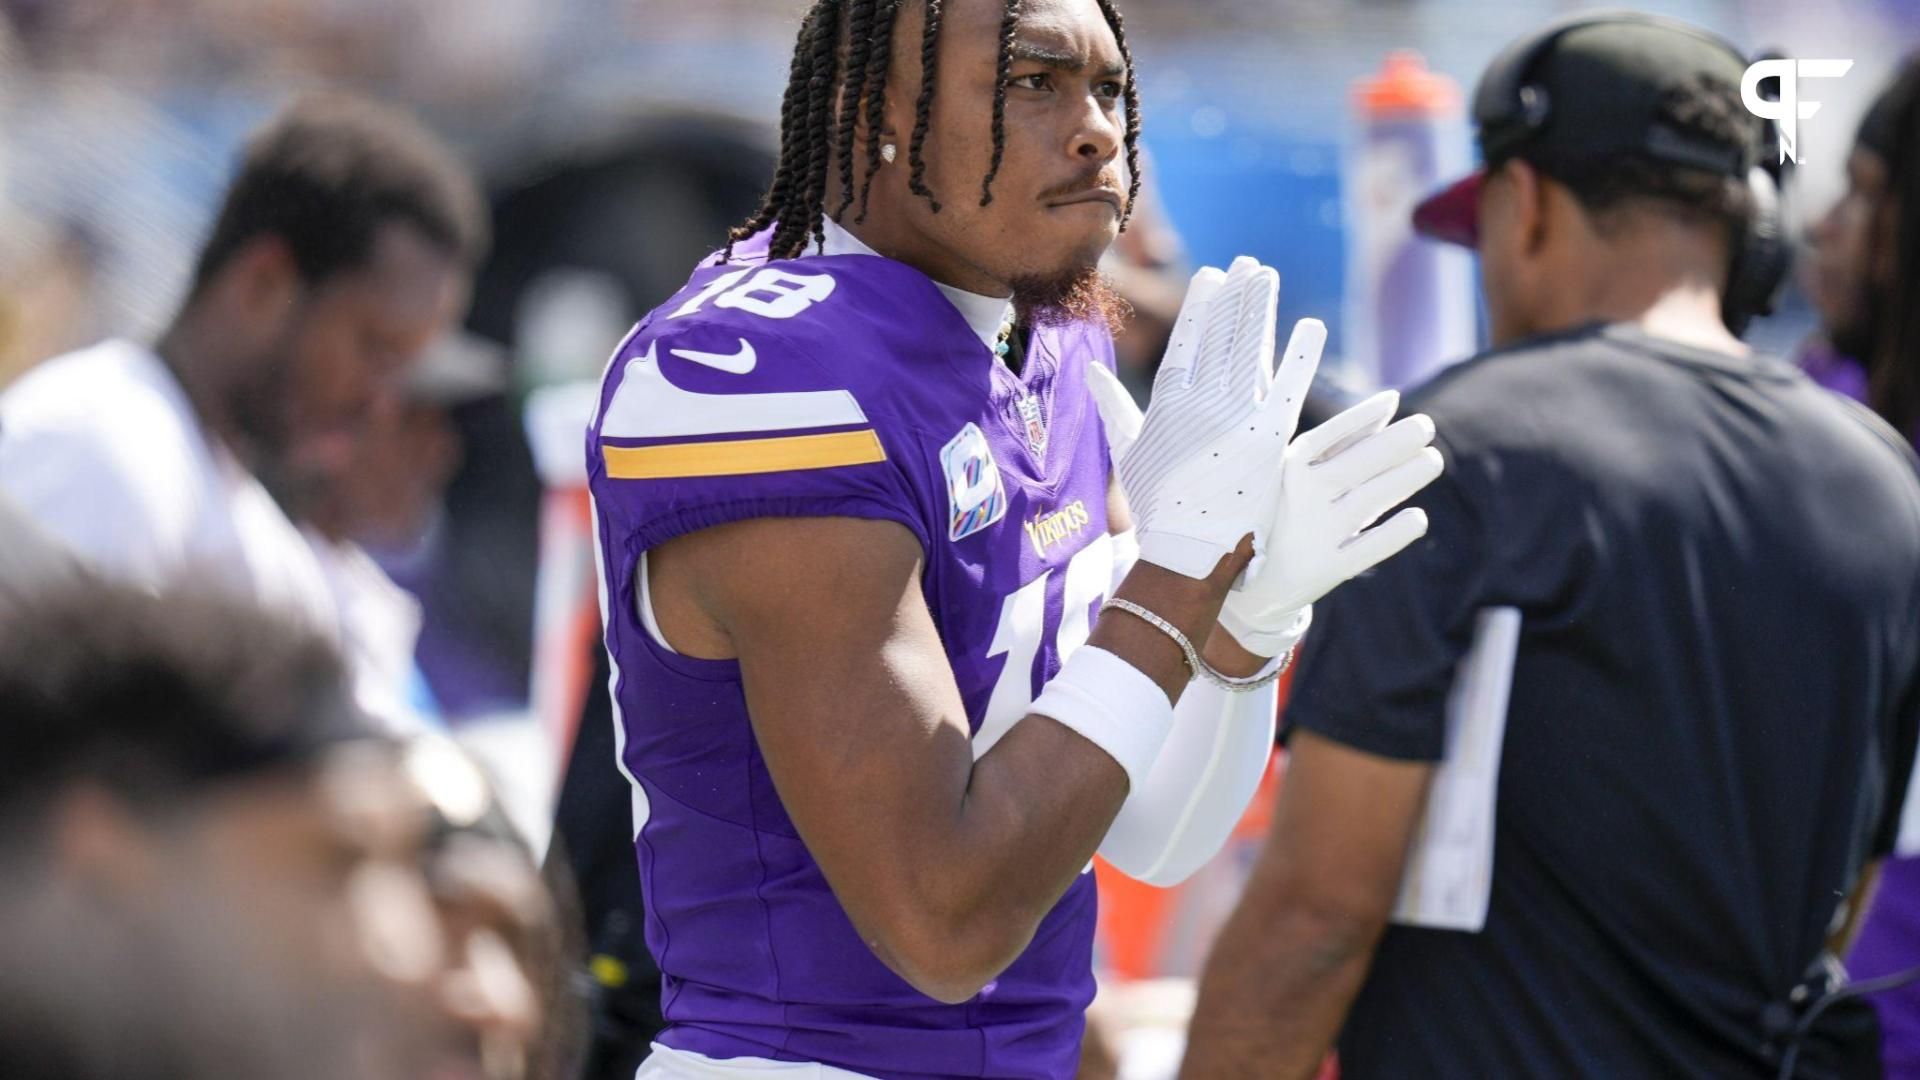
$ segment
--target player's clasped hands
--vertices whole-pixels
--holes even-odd
[[[1251,533],[1255,558],[1228,597],[1220,622],[1250,653],[1273,656],[1280,642],[1295,640],[1300,609],[1425,535],[1427,518],[1418,508],[1405,509],[1375,529],[1367,527],[1438,477],[1443,469],[1430,419],[1418,415],[1389,424],[1399,399],[1393,390],[1379,393],[1297,440],[1293,437],[1327,337],[1324,325],[1310,318],[1297,323],[1277,372],[1274,368],[1278,275],[1252,258],[1242,257],[1226,272],[1207,267],[1194,276],[1144,416],[1109,371],[1092,368],[1092,390],[1107,428],[1121,484],[1135,517],[1142,559],[1189,577],[1204,578]]]
[[[1151,406],[1143,418],[1116,382],[1095,378],[1096,393],[1115,452],[1116,467],[1136,523],[1142,559],[1192,578],[1204,578],[1252,532],[1271,509],[1279,478],[1278,468],[1299,413],[1298,400],[1290,408],[1271,393],[1278,275],[1252,258],[1241,258],[1225,273],[1209,266],[1194,276],[1154,385]]]

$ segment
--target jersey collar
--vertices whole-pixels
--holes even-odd
[[[984,296],[958,289],[936,281],[932,282],[957,310],[989,351],[997,344],[1003,324],[1012,318],[1012,305],[1010,299]],[[824,217],[825,234],[824,255],[860,255],[883,257],[831,218]]]

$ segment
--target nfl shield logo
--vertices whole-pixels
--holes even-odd
[[[1026,395],[1019,399],[1018,406],[1020,415],[1025,424],[1029,447],[1036,456],[1044,456],[1048,438],[1044,415],[1039,400],[1032,395]]]

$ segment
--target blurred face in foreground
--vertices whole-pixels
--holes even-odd
[[[379,1080],[508,1080],[526,1075],[543,1012],[528,971],[541,963],[553,915],[525,851],[494,838],[463,832],[487,808],[488,790],[472,765],[450,748],[347,747],[313,770],[240,779],[163,814],[134,817],[107,796],[80,787],[64,804],[55,859],[76,892],[125,927],[155,957],[186,957],[187,970],[164,975],[181,996],[173,1005],[203,1028],[229,1024],[286,1046],[285,1076],[351,1075]]]

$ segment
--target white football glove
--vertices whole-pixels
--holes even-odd
[[[1385,390],[1294,440],[1286,455],[1279,506],[1270,528],[1270,558],[1228,595],[1218,621],[1250,654],[1276,656],[1299,640],[1304,609],[1337,586],[1386,560],[1425,534],[1429,523],[1422,509],[1406,508],[1374,529],[1366,527],[1431,483],[1443,470],[1442,457],[1431,445],[1436,431],[1430,418],[1418,414],[1387,425],[1398,406],[1398,392]]]
[[[1388,390],[1342,413],[1291,443],[1285,455],[1281,484],[1268,521],[1256,533],[1256,543],[1271,557],[1258,559],[1228,596],[1219,621],[1253,655],[1277,656],[1298,641],[1310,619],[1309,605],[1332,589],[1399,552],[1427,531],[1425,512],[1412,507],[1362,535],[1359,531],[1430,483],[1442,470],[1441,456],[1429,446],[1435,433],[1430,419],[1417,415],[1387,426],[1398,405],[1398,394]],[[1143,416],[1117,378],[1098,366],[1090,369],[1090,386],[1116,462],[1125,462],[1143,429]],[[1303,323],[1296,331],[1275,380],[1275,396],[1303,401],[1317,371],[1325,330],[1315,333]]]
[[[1277,498],[1279,469],[1304,397],[1304,384],[1293,394],[1276,387],[1273,374],[1274,322],[1278,291],[1277,273],[1244,256],[1226,273],[1207,267],[1194,277],[1153,391],[1153,399],[1125,453],[1116,455],[1116,466],[1136,522],[1141,558],[1191,578],[1203,578],[1251,532],[1258,553]],[[1131,420],[1109,418],[1109,434]]]

